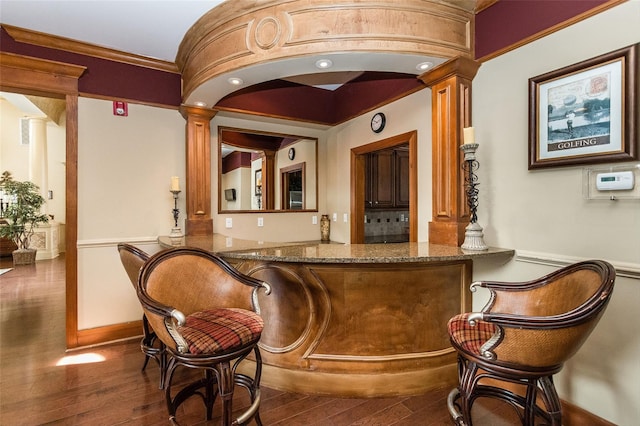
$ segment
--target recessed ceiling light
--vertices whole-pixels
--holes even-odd
[[[325,69],[330,68],[333,64],[331,60],[327,59],[319,59],[315,64],[317,68],[321,69]]]
[[[240,78],[234,77],[232,77],[228,79],[228,82],[233,85],[241,85],[243,84],[243,80]]]
[[[416,68],[417,70],[422,71],[426,70],[432,67],[433,67],[434,64],[432,62],[426,61],[428,62],[423,62],[417,65]]]
[[[206,103],[201,101],[197,101],[199,102],[195,102],[195,105],[201,107],[205,107],[206,105]]]

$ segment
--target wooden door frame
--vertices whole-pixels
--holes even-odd
[[[77,178],[78,144],[78,80],[85,71],[86,67],[4,52],[0,52],[0,90],[54,98],[64,98],[66,102],[65,184],[66,188],[65,222],[66,325],[66,348],[78,347],[78,326],[77,251]]]
[[[288,184],[288,174],[294,171],[301,171],[301,175],[302,185],[303,191],[302,210],[306,210],[306,192],[308,192],[303,189],[306,189],[306,162],[303,162],[285,167],[279,169],[280,179],[280,210],[287,210],[291,209],[286,207],[287,203],[287,198],[289,197]]]
[[[351,232],[350,239],[352,244],[364,243],[364,221],[365,199],[365,158],[368,153],[394,147],[408,143],[409,147],[409,230],[409,242],[417,242],[417,223],[418,199],[417,176],[417,130],[409,132],[357,147],[351,149],[351,222]]]

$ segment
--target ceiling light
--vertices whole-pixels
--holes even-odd
[[[228,82],[233,85],[241,85],[243,84],[243,80],[240,78],[234,77],[232,77],[228,79]]]
[[[330,68],[333,64],[331,60],[327,59],[321,59],[317,61],[316,60],[315,66],[320,69],[325,69]]]
[[[416,69],[420,71],[424,71],[434,66],[433,62],[426,61],[428,62],[423,62],[418,64],[416,67]]]
[[[195,102],[195,105],[199,107],[205,107],[206,105],[206,103],[201,101],[197,101],[199,102]]]

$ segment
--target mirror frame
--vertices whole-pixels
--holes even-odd
[[[303,136],[292,134],[272,132],[251,129],[230,127],[226,126],[218,126],[218,161],[217,180],[218,192],[217,196],[218,208],[218,214],[252,213],[293,213],[318,212],[318,137]],[[293,163],[292,165],[284,167],[285,173],[288,168],[302,164],[302,168],[304,172],[305,190],[308,180],[307,173],[311,172],[315,173],[315,207],[303,209],[284,209],[280,208],[266,209],[246,209],[230,210],[222,208],[224,191],[222,187],[222,164],[223,160],[222,153],[222,144],[248,149],[252,147],[246,147],[223,141],[222,135],[223,131],[230,131],[255,135],[274,137],[302,139],[310,140],[315,142],[314,157],[315,155],[315,167],[311,168],[306,162],[302,163]],[[275,185],[281,185],[281,177],[280,170],[274,170],[274,175],[272,180]],[[304,198],[308,200],[308,196],[304,190]],[[251,196],[254,197],[253,188],[251,188]],[[265,188],[261,188],[262,194],[265,194]],[[277,204],[282,205],[282,198]],[[264,174],[264,167],[261,169]],[[272,193],[275,194],[275,187]],[[284,148],[288,150],[288,146]]]

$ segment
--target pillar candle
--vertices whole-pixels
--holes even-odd
[[[476,143],[475,140],[474,128],[472,127],[465,127],[467,128],[463,128],[463,132],[464,144],[469,144]]]
[[[171,179],[171,191],[180,191],[179,184],[179,177],[175,176],[174,175]]]

